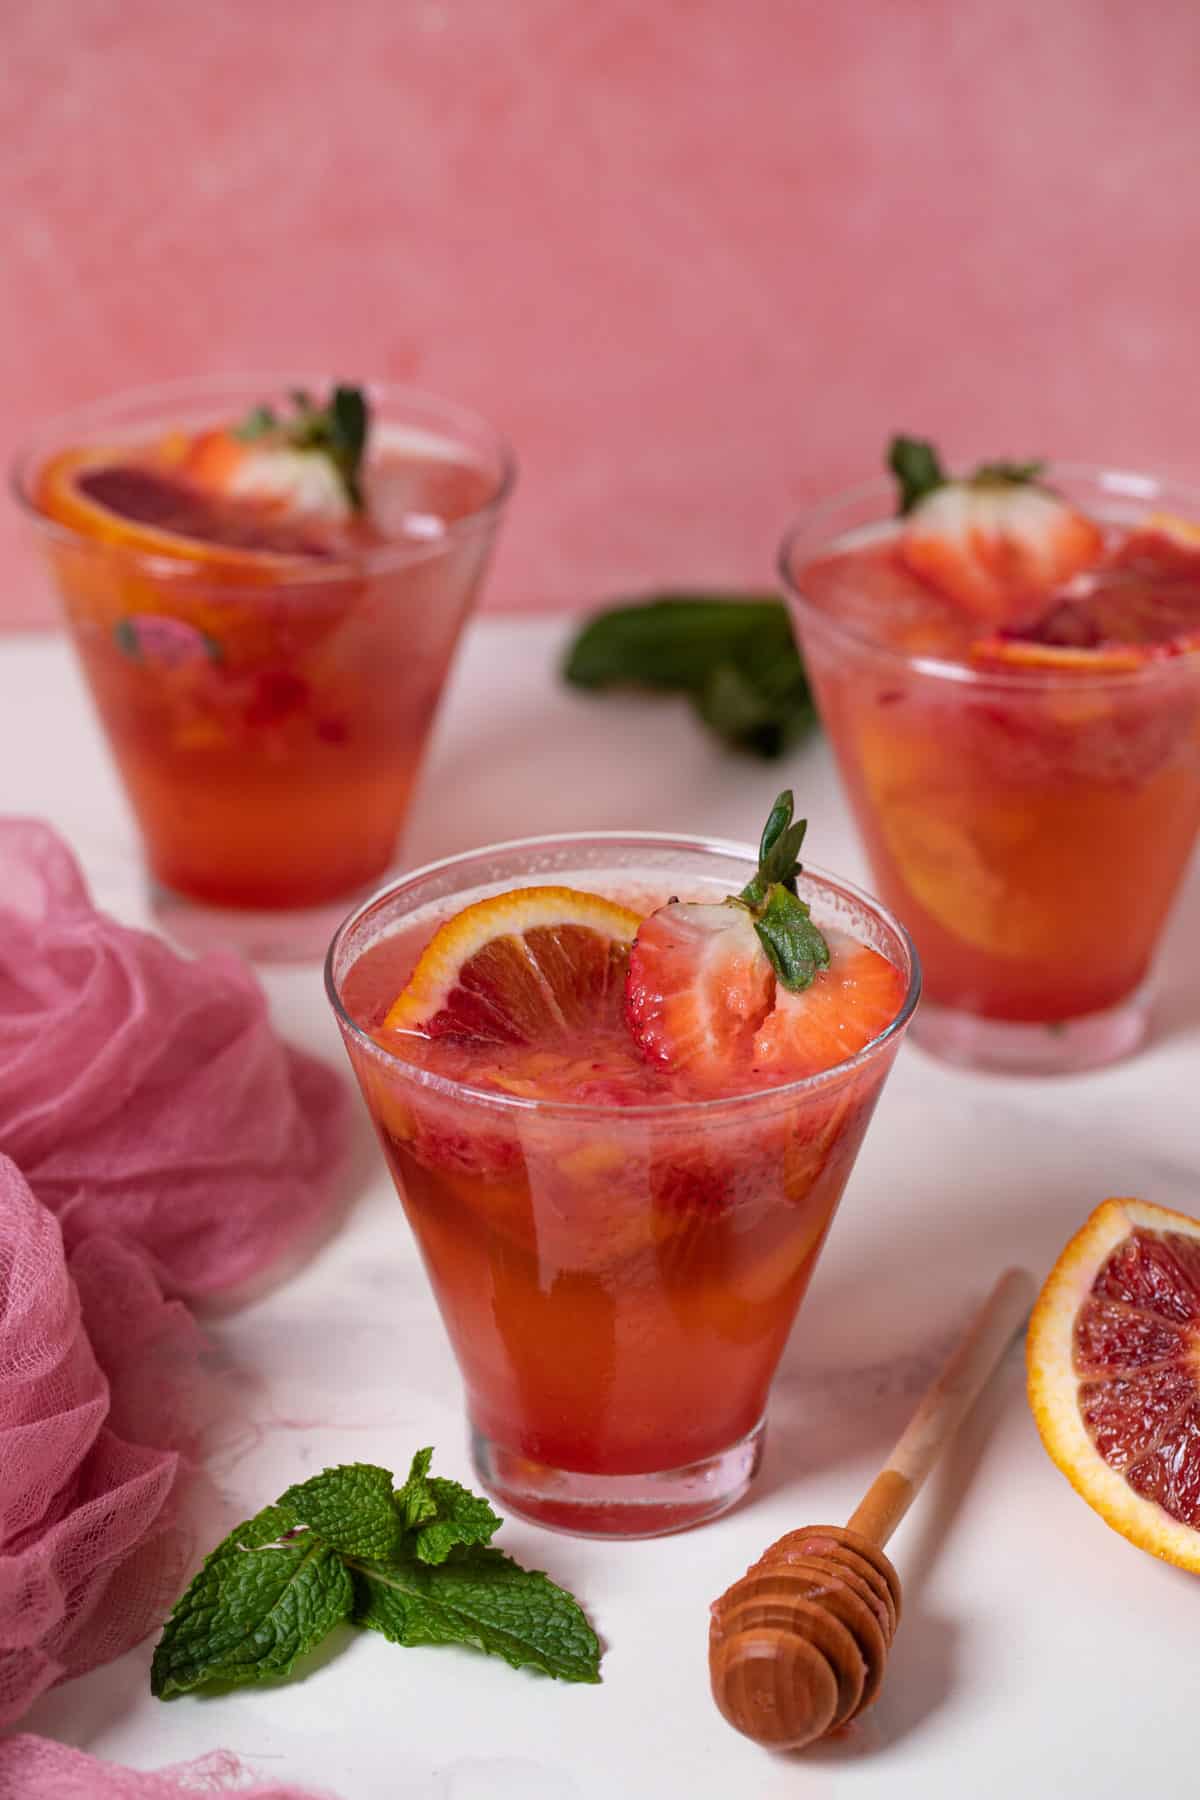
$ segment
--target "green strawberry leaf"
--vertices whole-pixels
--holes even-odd
[[[760,841],[759,866],[754,876],[738,896],[730,896],[729,903],[745,907],[751,913],[759,939],[779,980],[789,991],[798,992],[810,985],[818,968],[829,966],[828,942],[812,920],[809,906],[799,898],[796,884],[801,868],[799,853],[807,827],[807,820],[793,821],[794,799],[790,789],[779,794],[768,816]]]
[[[335,1625],[350,1615],[354,1597],[350,1576],[340,1557],[313,1533],[297,1528],[289,1511],[275,1505],[240,1525],[212,1552],[168,1618],[152,1660],[151,1693],[162,1699],[211,1683],[244,1685],[290,1674],[300,1656],[315,1648]]]
[[[972,485],[1026,485],[1037,484],[1046,467],[1045,460],[1032,460],[1024,462],[1002,461],[979,464],[970,478]]]
[[[944,470],[935,447],[929,441],[898,435],[891,438],[887,456],[887,466],[898,481],[900,490],[898,512],[902,516],[907,515],[926,495],[947,484],[949,479]]]
[[[403,1526],[393,1498],[393,1478],[389,1470],[373,1465],[356,1463],[327,1468],[324,1472],[288,1489],[277,1503],[292,1514],[294,1522],[305,1524],[332,1548],[343,1554],[385,1559],[399,1548]]]
[[[503,1658],[513,1667],[531,1666],[554,1678],[591,1683],[599,1681],[600,1645],[578,1603],[542,1573],[524,1570],[499,1550],[475,1545],[457,1547],[437,1566],[400,1558],[385,1564],[354,1563],[354,1621],[401,1645],[464,1644]]]
[[[370,430],[370,407],[363,389],[338,383],[325,406],[318,406],[306,389],[295,389],[290,396],[293,412],[292,417],[281,417],[271,406],[257,405],[233,428],[233,435],[245,441],[273,440],[288,448],[325,454],[332,462],[351,506],[358,513],[366,508],[361,476]]]

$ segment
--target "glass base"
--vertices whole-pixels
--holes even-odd
[[[323,959],[336,929],[349,912],[374,890],[374,885],[320,906],[283,910],[222,908],[199,902],[149,879],[149,903],[155,926],[179,945],[194,952],[231,948],[251,962],[270,963],[318,962]]]
[[[1114,1008],[1064,1021],[1041,1024],[995,1020],[922,1001],[910,1031],[919,1048],[948,1063],[971,1069],[1019,1075],[1053,1075],[1083,1072],[1121,1060],[1139,1049],[1147,1034],[1150,1012],[1149,990],[1144,986]]]
[[[766,1424],[761,1419],[751,1432],[723,1452],[684,1467],[646,1474],[609,1476],[563,1470],[533,1461],[498,1445],[472,1427],[471,1449],[474,1466],[481,1481],[507,1510],[549,1528],[583,1536],[603,1538],[648,1538],[683,1530],[722,1515],[744,1495],[759,1468]]]

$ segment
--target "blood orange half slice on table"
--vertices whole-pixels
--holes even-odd
[[[1063,1251],[1046,1282],[1032,1316],[1027,1339],[1028,1395],[1047,1452],[1085,1500],[1118,1532],[1153,1555],[1200,1572],[1200,1221],[1133,1199],[1102,1203]]]
[[[629,946],[641,922],[638,914],[601,896],[556,885],[512,890],[472,904],[440,926],[419,958],[407,985],[386,1014],[384,1029],[418,1030],[431,1037],[451,1037],[492,1044],[558,1044],[616,1009],[623,991]]]

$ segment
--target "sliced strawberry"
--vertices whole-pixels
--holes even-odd
[[[746,1058],[753,1038],[772,1006],[777,980],[748,911],[737,904],[670,902],[641,923],[631,952],[625,997],[625,1016],[630,1030],[646,1058],[663,1067],[717,1079]]]
[[[1027,617],[1057,587],[1099,559],[1104,546],[1099,526],[1031,480],[983,474],[968,481],[949,481],[927,492],[911,509],[897,548],[898,559],[913,573],[974,616],[994,625],[1011,625]]]
[[[855,1055],[885,1030],[899,1011],[904,995],[904,980],[899,970],[882,955],[843,932],[825,929],[830,955],[829,966],[817,971],[808,987],[792,993],[779,984],[774,1006],[755,1035],[753,1049],[756,1067],[765,1071],[784,1069],[797,1077],[819,1072]]]

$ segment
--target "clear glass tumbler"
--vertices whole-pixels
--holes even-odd
[[[847,930],[891,960],[907,983],[894,1021],[858,1055],[817,1076],[731,1098],[618,1106],[553,1102],[471,1087],[397,1058],[371,1035],[423,945],[441,920],[487,894],[548,882],[598,892],[646,911],[671,895],[719,900],[745,886],[758,860],[748,847],[676,837],[598,833],[501,845],[443,861],[403,878],[353,914],[335,935],[326,966],[327,991],[461,1367],[478,1476],[511,1509],[553,1527],[602,1536],[646,1536],[690,1526],[726,1510],[748,1487],[760,1459],[768,1389],[877,1100],[918,999],[919,966],[903,926],[851,885],[808,869],[799,885],[818,922]]]
[[[805,574],[819,557],[875,543],[895,527],[893,485],[880,480],[804,515],[784,540],[780,561],[797,635],[881,896],[905,920],[921,956],[926,991],[914,1035],[920,1045],[952,1063],[1030,1074],[1077,1071],[1112,1061],[1136,1049],[1147,1030],[1152,959],[1200,828],[1200,654],[1161,657],[1116,673],[1047,667],[992,670],[901,649],[870,632],[870,592],[840,613],[814,597]],[[1200,497],[1139,475],[1055,466],[1047,479],[1094,519],[1132,525],[1153,511],[1200,519]]]
[[[321,394],[328,383],[264,377],[176,383],[114,399],[45,426],[18,459],[14,482],[60,594],[64,616],[141,831],[155,908],[167,929],[195,946],[222,940],[264,959],[320,956],[348,903],[378,883],[393,859],[458,636],[476,596],[513,481],[512,453],[490,426],[454,405],[400,388],[369,384],[371,424],[364,480],[381,494],[378,530],[343,551],[289,552],[189,535],[187,505],[136,477],[139,456],[244,418],[266,403],[284,414],[297,387]]]

